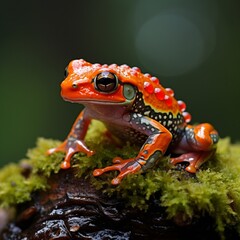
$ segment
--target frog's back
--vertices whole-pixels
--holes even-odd
[[[177,141],[181,136],[182,131],[185,126],[191,119],[191,115],[185,111],[186,109],[186,105],[183,101],[179,101],[175,99],[173,90],[169,88],[164,88],[160,83],[159,79],[147,73],[143,74],[139,68],[135,67],[131,68],[125,64],[120,66],[115,66],[118,73],[117,73],[122,82],[126,82],[131,84],[135,86],[137,90],[137,94],[132,106],[131,111],[148,117],[160,123],[165,127],[172,133],[173,137],[173,142]]]
[[[163,110],[160,108],[158,108],[160,104],[155,106],[155,107],[151,105],[144,102],[144,97],[142,93],[138,91],[136,98],[136,99],[132,107],[132,111],[148,117],[160,123],[166,128],[170,131],[173,137],[172,142],[176,141],[180,138],[186,122],[182,112],[180,111],[170,111],[172,110],[167,108]]]

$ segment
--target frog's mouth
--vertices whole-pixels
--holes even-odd
[[[91,105],[89,104],[94,105],[92,104],[97,105],[127,105],[131,103],[133,101],[130,101],[126,99],[123,100],[125,101],[117,101],[111,100],[113,101],[98,99],[85,99],[77,100],[77,99],[75,100],[63,97],[64,100],[72,103],[76,103],[84,105]]]

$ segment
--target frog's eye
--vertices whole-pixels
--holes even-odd
[[[65,79],[68,75],[68,68],[66,66],[64,73],[64,77]]]
[[[99,91],[99,92],[106,93],[112,93],[113,91],[117,89],[118,83],[118,79],[116,75],[110,72],[105,71],[103,72],[98,74],[94,79],[94,85],[95,89]]]

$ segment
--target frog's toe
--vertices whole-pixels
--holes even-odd
[[[67,169],[71,167],[71,165],[69,161],[63,161],[61,164],[61,169]]]
[[[49,148],[46,152],[46,155],[50,155],[54,153],[55,152],[55,148],[51,148],[50,150]]]
[[[112,185],[116,185],[120,184],[122,179],[118,178],[117,176],[116,178],[112,179],[111,183]]]
[[[197,168],[193,165],[189,164],[189,166],[185,168],[186,171],[190,173],[196,173],[197,172]]]
[[[46,151],[46,153],[47,157],[48,156],[54,153],[61,151],[64,151],[62,150],[61,150],[57,147],[49,149]]]
[[[111,161],[115,164],[119,164],[123,162],[123,159],[119,157],[116,157]]]
[[[93,171],[93,176],[99,176],[106,172],[113,171],[121,171],[121,166],[118,164],[114,164],[116,165],[109,166],[104,168],[96,169]]]
[[[104,169],[95,169],[93,172],[93,176],[96,176],[94,177],[102,175],[104,173]]]
[[[123,159],[120,157],[117,157],[113,158],[112,162],[115,164],[119,164],[119,166],[125,166],[127,163],[135,161],[134,160],[134,158],[127,159]]]
[[[115,163],[114,165],[110,166],[100,169],[95,169],[93,172],[93,176],[99,176],[106,172],[113,171],[118,171],[120,172],[118,176],[117,177],[113,179],[111,183],[114,185],[118,185],[121,182],[123,178],[129,174],[138,172],[141,168],[141,166],[135,158],[124,160],[118,157],[117,157],[113,159],[113,163]]]
[[[121,183],[122,179],[128,175],[129,174],[133,174],[139,171],[140,171],[141,167],[141,165],[137,162],[132,163],[134,164],[130,164],[128,163],[126,167],[120,171],[120,174],[115,178],[111,181],[112,185],[117,185]]]

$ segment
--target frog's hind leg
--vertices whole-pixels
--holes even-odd
[[[213,126],[207,123],[203,123],[195,126],[187,125],[185,129],[184,134],[180,142],[175,148],[173,152],[181,155],[175,158],[171,158],[171,164],[175,165],[182,162],[187,162],[190,164],[186,167],[186,171],[191,173],[195,173],[203,163],[209,159],[215,153],[216,145],[218,141],[219,137],[217,131],[213,127]]]

